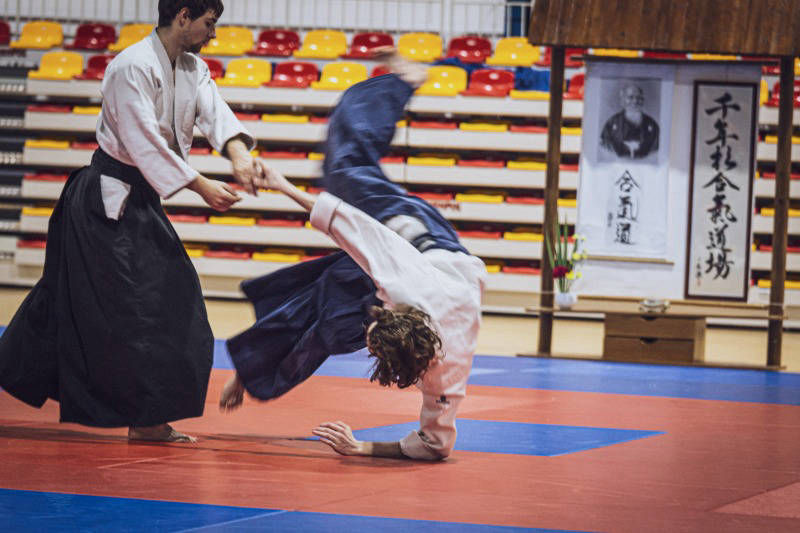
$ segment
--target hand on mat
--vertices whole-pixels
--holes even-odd
[[[341,421],[335,422],[326,422],[321,424],[311,432],[319,437],[322,442],[330,446],[336,452],[343,455],[365,455],[364,442],[356,440],[350,427]]]
[[[230,208],[233,204],[241,200],[241,198],[229,184],[221,181],[209,179],[199,175],[188,187],[189,188],[200,195],[209,206],[218,211],[225,211]]]

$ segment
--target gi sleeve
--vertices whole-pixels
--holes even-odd
[[[312,226],[328,234],[370,277],[379,289],[378,297],[385,301],[418,305],[422,295],[430,293],[438,274],[436,269],[418,250],[392,230],[368,215],[327,192],[323,192],[318,198],[311,213],[310,219]]]
[[[251,134],[247,131],[220,95],[216,84],[210,76],[206,64],[200,61],[205,69],[201,77],[197,95],[197,106],[195,124],[202,133],[208,140],[212,147],[226,157],[224,150],[225,144],[234,137],[241,136],[248,150],[253,150],[255,146],[255,141]]]
[[[136,167],[140,170],[145,178],[162,198],[168,198],[194,180],[199,174],[169,147],[165,138],[161,135],[155,111],[156,107],[156,93],[162,89],[156,87],[153,77],[139,67],[133,65],[126,68],[113,70],[103,89],[104,106],[108,106],[119,125],[118,134],[120,141]]]
[[[436,460],[446,458],[452,452],[456,439],[456,426],[455,422],[458,406],[464,398],[464,394],[454,395],[436,395],[423,393],[423,404],[420,414],[420,429],[409,433],[400,443],[403,454],[413,459]]]

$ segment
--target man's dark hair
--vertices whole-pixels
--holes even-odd
[[[218,19],[224,10],[223,4],[221,0],[159,0],[158,7],[159,16],[158,27],[166,27],[171,25],[176,16],[184,7],[188,8],[191,20],[195,20],[203,15],[209,10],[214,12]]]
[[[422,310],[406,305],[401,305],[393,310],[376,307],[371,308],[370,315],[376,322],[368,334],[367,343],[370,356],[376,359],[370,381],[377,381],[384,386],[395,384],[400,388],[405,388],[417,382],[423,375],[441,348],[441,340],[438,334],[430,325],[430,317]]]

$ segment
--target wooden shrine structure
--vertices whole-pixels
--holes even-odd
[[[563,91],[566,48],[614,48],[676,52],[710,53],[776,57],[780,64],[780,91],[771,280],[768,309],[764,316],[768,321],[767,368],[780,368],[784,311],[784,290],[786,268],[794,77],[794,58],[800,55],[800,0],[533,0],[528,38],[532,44],[552,46],[551,65],[544,228],[552,228],[557,219]],[[551,355],[554,300],[552,265],[543,259],[541,271],[540,311],[538,355]]]

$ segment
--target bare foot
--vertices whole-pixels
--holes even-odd
[[[390,72],[394,73],[414,88],[420,87],[427,79],[427,68],[421,64],[409,61],[400,55],[395,47],[391,46],[383,46],[372,49],[373,58],[384,63],[387,68]]]
[[[197,438],[177,431],[168,424],[162,424],[160,425],[144,427],[129,427],[128,437],[130,441],[172,442],[185,443],[197,443]]]
[[[236,373],[226,383],[220,396],[219,405],[221,410],[226,411],[231,411],[236,409],[242,405],[244,396],[245,388],[237,373]]]

